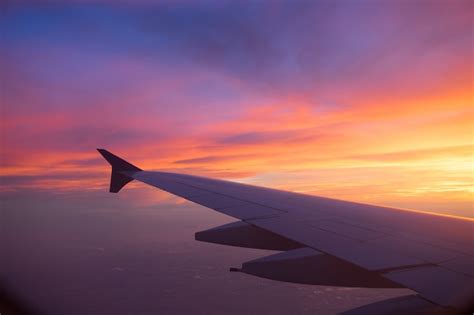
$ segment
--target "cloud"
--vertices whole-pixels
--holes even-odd
[[[229,156],[206,156],[194,158],[178,160],[173,163],[180,164],[204,164],[220,162],[226,161],[237,160],[242,160],[251,157],[250,155],[233,155]]]
[[[296,184],[287,177],[280,182],[311,190],[315,171],[324,172],[324,182],[339,182],[319,189],[336,194],[338,187],[348,190],[349,182],[381,200],[398,185],[385,185],[379,180],[398,175],[386,169],[395,166],[412,179],[397,184],[413,191],[441,190],[450,197],[450,185],[437,182],[437,176],[455,176],[465,191],[466,180],[457,175],[471,171],[468,148],[472,143],[472,73],[471,20],[472,2],[388,3],[363,3],[299,1],[250,2],[246,3],[231,1],[138,3],[126,0],[118,2],[76,0],[73,4],[59,1],[29,2],[9,6],[3,19],[5,48],[0,51],[0,79],[2,83],[1,150],[2,189],[79,190],[88,181],[91,187],[107,186],[108,167],[95,152],[96,146],[104,147],[143,168],[187,172],[200,175],[249,180],[264,178],[261,185],[274,185],[273,175],[300,171],[306,176]],[[343,178],[349,162],[351,167],[367,170],[382,167],[365,181],[363,174]],[[426,176],[415,171],[420,168],[437,175]],[[397,197],[411,195],[406,190]],[[349,197],[357,195],[353,189]]]
[[[218,141],[219,144],[230,145],[255,145],[264,143],[277,142],[288,139],[290,135],[286,132],[248,132],[244,133],[236,134],[220,138]]]
[[[367,154],[352,156],[348,157],[349,159],[390,162],[395,161],[407,161],[428,160],[446,158],[452,157],[465,158],[471,158],[473,153],[471,144],[466,146],[443,147],[437,148],[433,148],[413,150],[394,152],[389,152],[377,154]]]

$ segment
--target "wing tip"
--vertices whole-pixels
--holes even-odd
[[[111,164],[112,168],[117,171],[141,171],[143,170],[134,165],[115,155],[108,151],[108,150],[100,148],[97,148],[97,151],[103,156],[105,160]]]
[[[134,179],[128,176],[123,172],[137,172],[143,170],[117,156],[111,153],[105,149],[97,148],[97,150],[112,167],[112,171],[110,183],[110,187],[109,191],[112,193],[117,193],[128,183]]]

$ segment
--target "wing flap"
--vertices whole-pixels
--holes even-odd
[[[319,229],[339,234],[353,239],[359,241],[365,241],[382,238],[387,236],[387,234],[380,231],[374,229],[366,228],[344,223],[336,221],[330,218],[325,219],[315,220],[308,222],[309,225]]]
[[[249,204],[241,205],[236,207],[224,208],[218,209],[219,212],[244,220],[248,220],[252,219],[261,218],[274,217],[282,214],[282,212],[278,210],[258,205],[247,203]]]
[[[248,222],[275,233],[283,235],[291,239],[302,243],[310,247],[345,260],[372,271],[424,264],[426,263],[419,259],[401,254],[385,248],[382,246],[374,246],[346,236],[314,227],[304,222],[296,222],[285,216],[280,217],[250,220]]]
[[[450,307],[462,308],[467,306],[474,296],[474,283],[473,278],[463,274],[455,272],[439,266],[426,266],[424,267],[416,268],[404,270],[394,271],[385,274],[384,277],[389,279],[415,291],[422,297],[439,305]]]
[[[190,201],[215,210],[219,210],[227,208],[234,208],[239,206],[243,207],[251,205],[250,203],[237,199],[220,194],[212,193],[208,193],[197,196],[186,198]]]
[[[468,275],[474,278],[474,259],[473,257],[462,255],[464,256],[459,256],[453,259],[439,264],[439,265],[444,267],[447,269],[451,270]]]
[[[341,313],[341,315],[378,315],[382,314],[387,315],[413,314],[414,315],[443,315],[454,314],[453,312],[449,312],[444,308],[435,305],[424,299],[423,299],[416,295],[409,295],[400,297],[389,299],[366,305]]]
[[[452,259],[460,255],[458,252],[443,248],[419,241],[400,236],[389,236],[369,241],[366,243],[370,246],[382,246],[394,252],[398,252],[408,256],[415,257],[425,262],[435,264]]]

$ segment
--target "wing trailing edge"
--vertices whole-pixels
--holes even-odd
[[[406,295],[377,302],[346,311],[339,315],[378,315],[382,314],[387,315],[396,315],[400,314],[413,315],[458,315],[463,314],[453,309],[441,307],[430,302],[422,298],[418,295]],[[471,313],[464,313],[467,314]]]
[[[110,184],[110,192],[117,193],[127,184],[134,179],[127,175],[137,172],[142,171],[141,169],[126,161],[111,153],[104,149],[97,149],[98,151],[104,158],[112,167],[111,179]]]

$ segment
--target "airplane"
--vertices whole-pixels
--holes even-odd
[[[282,252],[243,263],[241,268],[229,268],[234,272],[240,272],[269,279],[304,284],[347,287],[382,288],[410,288],[415,294],[389,299],[346,311],[343,315],[375,314],[474,314],[474,219],[358,203],[261,187],[217,179],[174,173],[154,171],[144,171],[104,149],[97,150],[109,162],[112,168],[109,192],[118,193],[129,181],[136,180],[238,219],[239,221],[196,233],[195,240],[234,246],[281,251]]]

